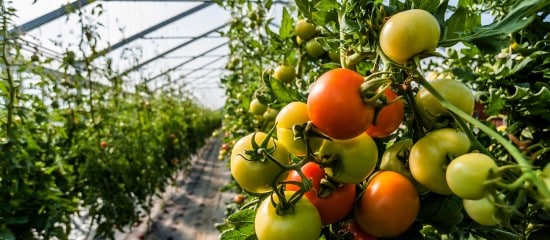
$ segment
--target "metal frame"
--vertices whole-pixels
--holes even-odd
[[[145,36],[174,22],[215,4],[213,0],[99,0],[75,0],[58,8],[10,30],[10,32],[15,31],[28,32],[52,21],[69,13],[71,9],[78,9],[83,8],[91,3],[104,1],[102,2],[185,2],[189,3],[194,2],[201,3],[179,14],[151,26],[144,30],[107,47],[94,54],[94,56],[103,56],[129,43],[138,39],[190,39],[182,43],[136,65],[124,71],[121,75],[125,75],[159,59],[165,57],[170,53],[194,42],[202,38],[220,38],[223,36],[209,36],[209,35],[226,27],[229,23],[218,26],[198,36],[185,36],[153,37],[146,38]],[[148,82],[165,75],[180,68],[188,63],[201,57],[206,57],[209,53],[229,43],[224,41],[224,43],[214,47],[200,54],[193,56],[189,56],[189,59],[151,78],[146,79],[145,82]],[[273,4],[289,4],[290,0],[274,0]],[[190,75],[196,71],[203,70],[206,66],[192,68]],[[216,62],[227,56],[218,55],[220,56],[213,61],[208,63]],[[220,68],[216,68],[208,74]],[[273,26],[277,27],[275,24],[271,23]]]

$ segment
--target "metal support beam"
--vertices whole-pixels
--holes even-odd
[[[68,10],[73,9],[78,9],[83,7],[95,1],[93,0],[76,0],[57,9],[43,15],[27,22],[18,27],[14,28],[9,32],[18,31],[27,32],[39,27],[42,25],[52,21],[68,13]]]
[[[201,10],[213,4],[214,3],[208,2],[199,5],[193,8],[187,10],[175,16],[165,20],[146,29],[114,44],[109,47],[98,52],[96,56],[104,55],[111,51],[112,51],[121,47],[128,43],[140,38],[171,23],[188,16]]]
[[[211,52],[224,46],[228,44],[228,42],[225,42],[204,52],[185,61],[173,67],[172,67],[165,71],[153,77],[146,80],[145,82],[149,82],[170,72],[175,70],[184,65]],[[220,59],[225,57],[226,56],[222,56],[211,62],[214,62]],[[212,63],[210,62],[206,64],[208,65]]]
[[[209,31],[198,36],[197,36],[191,40],[187,41],[172,48],[166,51],[161,53],[154,57],[143,62],[128,69],[119,75],[125,75],[142,67],[158,59],[163,57],[172,52],[176,50],[192,43],[201,38],[219,30],[227,26],[230,23],[225,23]],[[228,43],[223,43],[226,44]]]

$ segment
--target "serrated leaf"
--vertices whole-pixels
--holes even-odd
[[[313,5],[312,1],[306,0],[295,0],[295,3],[297,7],[299,12],[307,19],[312,19],[312,15],[311,14],[313,11]]]
[[[502,44],[502,40],[508,37],[510,33],[516,32],[524,28],[532,22],[536,17],[539,11],[550,5],[550,1],[528,0],[519,1],[505,17],[499,21],[496,21],[491,24],[478,28],[471,32],[465,32],[458,37],[454,38],[446,38],[440,42],[440,46],[451,46],[459,42],[470,42],[475,44],[485,50],[495,50]]]
[[[284,7],[282,16],[281,25],[279,29],[279,37],[283,39],[290,37],[292,34],[294,29],[293,26],[293,20],[286,7]]]
[[[219,237],[220,240],[251,240],[256,239],[256,238],[253,225],[252,225],[239,229],[230,229],[222,232]]]
[[[458,7],[456,11],[450,16],[445,25],[447,26],[446,32],[447,34],[446,39],[451,38],[455,38],[459,37],[459,33],[465,32],[469,32],[481,25],[481,16],[473,13],[465,8],[463,7]]]
[[[254,210],[250,209],[245,209],[240,211],[236,212],[228,217],[227,220],[237,228],[247,225],[252,224],[254,224],[255,212]]]
[[[428,11],[429,12],[433,12],[437,9],[439,5],[439,1],[427,0],[411,0],[413,4],[413,7],[417,9],[423,9]]]
[[[338,9],[339,7],[339,5],[337,1],[335,0],[320,0],[315,6],[315,7],[317,10],[326,12]]]
[[[451,233],[457,230],[457,225],[461,222],[463,218],[462,209],[462,200],[454,195],[448,196],[434,194],[424,199],[423,199],[418,217],[422,222],[426,222],[432,225],[441,233]]]

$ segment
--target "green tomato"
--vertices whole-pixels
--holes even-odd
[[[286,176],[286,174],[278,174],[281,172],[281,168],[271,160],[259,158],[255,155],[250,154],[254,149],[252,143],[253,136],[257,144],[261,144],[267,136],[264,132],[257,132],[256,133],[252,133],[238,140],[232,149],[230,161],[230,170],[232,175],[235,180],[244,190],[254,193],[263,193],[271,191],[273,182],[278,177],[283,180]],[[290,156],[284,145],[277,142],[277,140],[270,138],[267,145],[267,150],[275,148],[271,154],[279,163],[286,164],[290,164]]]
[[[320,216],[315,206],[311,204],[306,197],[302,197],[293,207],[293,211],[280,215],[277,214],[276,209],[273,205],[272,201],[278,204],[279,200],[276,195],[272,194],[271,196],[266,198],[260,205],[257,210],[254,225],[255,230],[258,240],[272,240],[289,239],[312,240],[318,240],[321,233],[322,225]],[[285,191],[285,197],[288,199],[295,193],[291,191]]]
[[[449,128],[444,128],[432,131],[417,141],[411,149],[409,157],[409,167],[414,179],[431,191],[440,194],[451,194],[452,192],[447,183],[445,174],[445,170],[449,160],[448,157],[455,157],[467,153],[470,147],[470,142],[465,133]]]
[[[271,121],[275,120],[275,119],[279,112],[279,110],[271,108],[267,108],[267,109],[262,116],[265,121]]]
[[[409,155],[410,150],[413,145],[412,139],[405,139],[393,143],[390,147],[386,149],[382,155],[380,164],[379,168],[382,170],[394,171],[400,173],[404,176],[408,178],[415,186],[419,194],[426,193],[428,190],[423,186],[416,181],[412,175],[409,169],[405,165]]]
[[[305,19],[301,19],[296,22],[295,29],[295,31],[298,37],[303,40],[306,41],[310,39],[314,36],[315,36],[317,32],[316,27],[314,24],[309,22]]]
[[[449,187],[454,194],[461,198],[466,199],[474,200],[482,198],[488,193],[484,182],[489,179],[491,171],[496,173],[497,169],[497,166],[493,159],[485,154],[477,153],[469,153],[460,156],[451,161],[446,170],[446,179]]]
[[[434,50],[438,44],[440,36],[440,28],[437,19],[427,11],[419,9],[413,9],[397,13],[390,17],[388,21],[383,26],[379,36],[380,46],[385,55],[390,59],[400,64],[406,63],[409,59],[418,54],[427,51]]]
[[[274,71],[273,77],[278,80],[285,83],[288,83],[292,82],[295,78],[295,71],[294,67],[290,66],[283,65],[279,65]]]
[[[358,136],[350,139],[344,140],[333,139],[324,141],[319,150],[319,155],[325,162],[334,157],[334,162],[329,162],[330,165],[325,168],[326,173],[336,181],[343,183],[352,183],[356,184],[366,179],[374,170],[378,161],[378,150],[376,144],[368,134],[363,133]]]
[[[306,42],[306,52],[311,58],[316,59],[320,57],[322,55],[326,53],[326,50],[315,40],[317,39],[311,39]]]
[[[251,100],[249,107],[249,111],[255,115],[262,115],[267,110],[267,106],[261,103],[258,99],[255,98]]]
[[[474,110],[475,100],[471,90],[461,82],[448,78],[440,79],[429,82],[446,100],[466,113],[472,115]],[[417,93],[415,97],[415,102],[418,111],[426,127],[430,129],[444,118],[448,118],[450,115],[449,111],[441,105],[439,101],[428,91],[424,88],[421,88]]]
[[[292,154],[299,156],[305,156],[307,148],[306,143],[301,139],[295,139],[295,135],[292,128],[296,125],[303,125],[310,121],[307,111],[307,104],[302,102],[291,102],[281,109],[278,114],[275,120],[277,124],[277,139],[287,147],[288,151]],[[322,143],[323,140],[320,138],[310,138],[309,144],[313,152],[316,152]]]
[[[476,222],[482,225],[487,226],[493,226],[498,225],[500,221],[496,215],[498,210],[493,202],[492,195],[488,195],[480,199],[474,200],[463,199],[463,203],[464,209],[469,217]]]

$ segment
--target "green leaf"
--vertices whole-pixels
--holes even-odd
[[[0,229],[0,239],[5,240],[16,240],[15,236],[11,230],[6,227],[7,226],[2,225]]]
[[[463,208],[461,199],[453,195],[447,196],[433,194],[422,200],[420,211],[418,217],[418,219],[424,222],[431,224],[441,233],[451,233],[457,230],[457,225],[462,221],[463,217],[462,210]]]
[[[339,5],[337,1],[335,0],[320,0],[315,6],[316,9],[320,11],[327,12],[331,11],[336,10],[339,8]]]
[[[282,16],[281,25],[279,29],[279,36],[282,40],[283,39],[290,37],[292,34],[294,29],[293,26],[293,20],[286,7],[284,7]]]
[[[537,17],[537,13],[544,8],[550,5],[550,1],[528,0],[519,1],[505,17],[499,21],[496,21],[491,24],[476,29],[470,32],[459,33],[457,37],[447,36],[444,40],[440,42],[440,46],[451,46],[459,42],[470,42],[476,44],[481,49],[485,51],[494,51],[500,49],[502,42],[508,38],[509,34],[516,32],[524,28],[532,22]],[[453,30],[449,30],[450,33]]]
[[[451,38],[455,38],[459,37],[459,33],[465,32],[469,32],[481,25],[481,16],[474,13],[463,7],[459,7],[449,18],[445,24],[447,28],[446,31],[446,39]]]
[[[305,0],[295,0],[295,3],[297,7],[299,12],[307,19],[312,19],[312,15],[311,14],[313,11],[314,6],[313,5],[313,1]]]
[[[413,8],[418,9],[423,9],[429,12],[433,12],[432,13],[437,9],[439,5],[439,1],[429,0],[410,0],[413,4]]]
[[[254,229],[255,210],[250,209],[243,209],[245,210],[238,211],[231,215],[227,219],[227,223],[233,227],[222,232],[220,236],[220,240],[237,240],[256,239]]]

